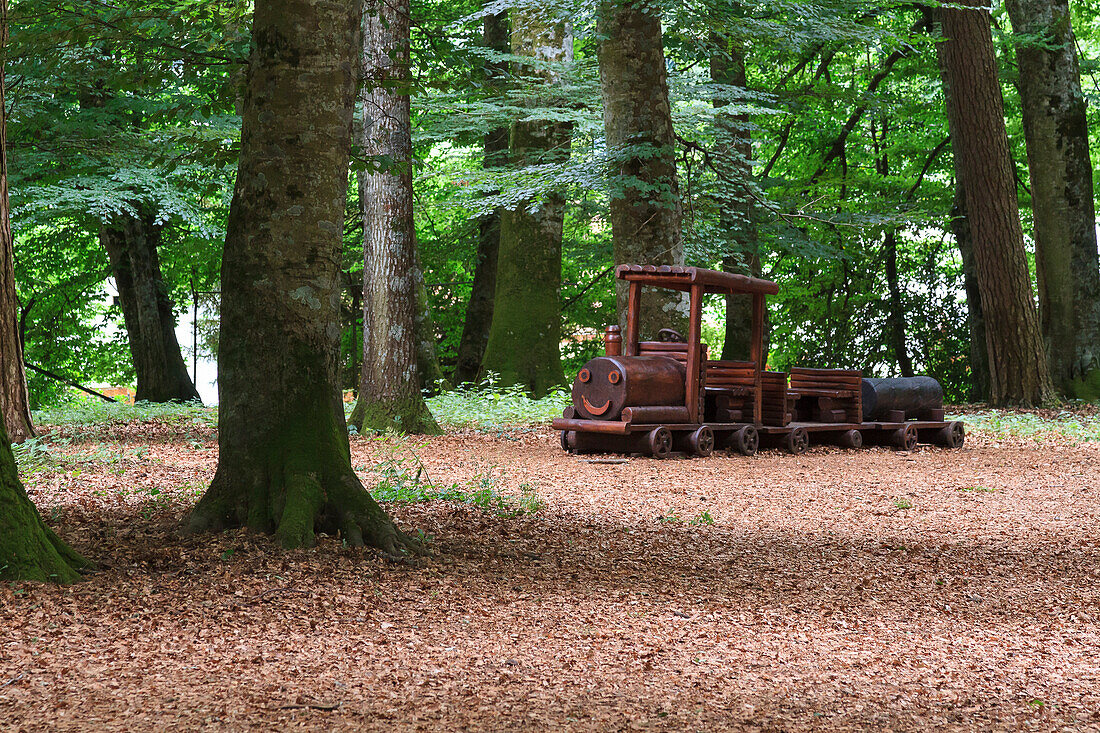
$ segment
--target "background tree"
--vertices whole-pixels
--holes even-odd
[[[349,421],[361,431],[394,429],[409,433],[440,433],[423,397],[417,359],[419,326],[417,320],[422,279],[417,257],[413,210],[411,122],[410,117],[410,8],[407,0],[388,0],[364,6],[363,65],[366,73],[360,148],[383,167],[360,174],[364,229],[363,327],[363,362],[358,400]]]
[[[222,271],[221,332],[219,351],[219,465],[211,485],[191,514],[190,527],[199,531],[241,526],[274,534],[285,548],[312,545],[317,530],[340,535],[351,545],[369,544],[393,552],[410,546],[353,472],[338,379],[339,268],[360,46],[361,4],[356,0],[259,0],[255,8],[238,177],[230,213]]]
[[[610,209],[615,263],[685,264],[681,224],[681,207],[675,159],[675,134],[672,121],[660,19],[655,6],[633,0],[609,0],[599,5],[597,23],[604,130],[612,171]],[[686,317],[687,300],[676,293],[649,293],[641,300],[640,321],[653,332],[663,327],[683,327]],[[625,317],[626,289],[620,285],[617,297],[621,323]]]
[[[1097,254],[1096,222],[1085,96],[1082,91],[1076,44],[1067,0],[1007,0],[1006,5],[1013,25],[1024,131],[1031,188],[1040,325],[1054,385],[1065,395],[1100,398],[1100,261]]]
[[[497,373],[503,385],[521,385],[538,397],[565,381],[560,356],[562,244],[565,200],[560,191],[546,191],[539,199],[522,201],[502,212],[492,324],[480,371]],[[516,73],[534,74],[542,79],[548,94],[553,94],[562,74],[560,67],[571,63],[573,56],[573,37],[564,21],[547,16],[544,9],[525,9],[511,14],[511,48],[514,57],[534,59]],[[536,111],[512,124],[510,136],[510,156],[514,165],[524,168],[536,168],[564,160],[570,155],[570,124],[541,118]]]
[[[1046,360],[1042,348],[1025,255],[1012,162],[1009,151],[988,10],[975,1],[970,3],[974,9],[937,8],[944,41],[938,45],[945,83],[945,94],[957,175],[966,193],[967,218],[970,225],[988,346],[991,400],[995,404],[1039,405],[1049,403],[1053,397]]]

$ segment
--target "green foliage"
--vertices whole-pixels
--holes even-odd
[[[491,431],[504,427],[545,423],[561,415],[564,407],[570,403],[568,395],[565,391],[555,391],[540,399],[532,399],[519,387],[499,387],[491,373],[487,380],[476,386],[465,386],[430,397],[427,401],[432,413],[440,423],[449,428],[472,428]]]
[[[957,418],[965,421],[968,431],[975,431],[985,433],[997,438],[1013,437],[1020,438],[1031,438],[1037,441],[1053,436],[1065,438],[1078,443],[1100,441],[1100,415],[1079,413],[1068,411],[1051,414],[1002,410],[991,410],[970,414]]]
[[[161,403],[139,402],[132,405],[120,402],[109,403],[89,396],[72,397],[66,402],[37,411],[32,414],[35,423],[40,425],[59,426],[99,425],[132,421],[156,421],[178,423],[191,423],[202,426],[215,426],[217,421],[217,409],[192,403]]]

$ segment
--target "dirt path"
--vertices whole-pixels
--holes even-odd
[[[509,517],[467,505],[440,502],[392,507],[401,524],[435,536],[432,559],[397,565],[326,539],[313,552],[276,552],[266,539],[235,533],[203,538],[179,538],[178,521],[212,473],[217,452],[211,434],[145,442],[138,426],[113,432],[105,445],[75,442],[66,450],[99,451],[100,458],[46,469],[26,477],[32,496],[72,542],[106,568],[76,588],[0,587],[0,726],[19,729],[187,729],[570,730],[818,730],[1035,729],[1100,730],[1100,446],[972,439],[962,452],[923,448],[911,454],[814,448],[809,454],[595,464],[562,454],[548,430],[489,436],[469,432],[426,441],[354,440],[356,466],[418,454],[434,484],[467,483],[476,473],[505,493],[532,486],[546,505],[538,514]]]

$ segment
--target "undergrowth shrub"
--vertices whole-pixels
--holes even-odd
[[[1079,442],[1100,441],[1100,417],[1083,415],[1065,411],[1050,417],[1028,412],[1018,412],[990,410],[960,416],[952,419],[962,419],[969,430],[985,432],[995,437],[1019,437],[1039,439],[1054,434]]]
[[[470,427],[485,430],[497,429],[506,426],[542,424],[562,415],[562,410],[570,403],[569,392],[563,388],[554,391],[539,399],[533,399],[519,386],[499,386],[496,375],[491,374],[479,385],[465,385],[450,391],[442,392],[426,400],[435,418],[447,427],[456,428]]]
[[[184,403],[167,403],[139,402],[132,405],[121,402],[109,402],[88,396],[74,397],[63,403],[33,412],[33,417],[35,424],[59,426],[103,424],[136,420],[156,420],[168,422],[190,422],[213,427],[217,421],[217,408],[204,406],[196,402]]]

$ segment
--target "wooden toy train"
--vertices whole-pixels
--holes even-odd
[[[762,446],[783,446],[792,454],[804,453],[812,439],[857,449],[865,443],[911,449],[921,442],[961,448],[965,434],[962,422],[944,422],[941,387],[933,378],[864,379],[858,370],[792,368],[789,374],[763,369],[764,297],[779,291],[772,281],[693,267],[620,265],[615,272],[629,286],[626,334],[616,325],[607,327],[604,356],[590,360],[578,373],[572,388],[572,405],[552,425],[561,432],[562,449],[572,452],[641,453],[664,459],[677,451],[705,457],[721,446],[751,456]],[[701,313],[704,294],[749,294],[753,298],[750,360],[746,361],[709,361],[706,345],[701,343]],[[690,306],[687,338],[669,328],[658,331],[658,341],[640,341],[639,309],[643,285],[689,292]]]

